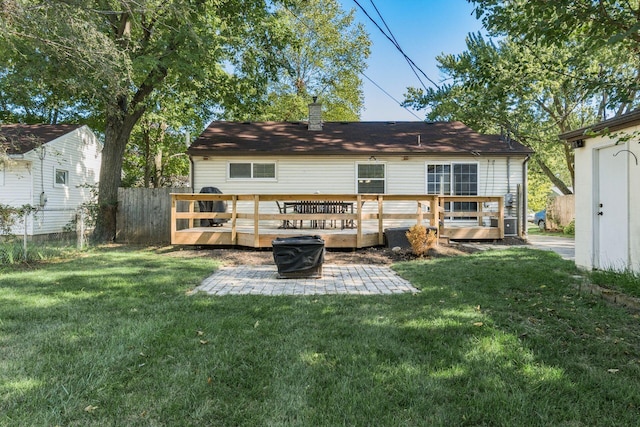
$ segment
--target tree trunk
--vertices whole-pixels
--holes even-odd
[[[122,168],[125,149],[134,126],[142,114],[142,110],[128,115],[121,110],[113,113],[108,112],[106,116],[105,141],[102,153],[102,158],[98,190],[98,215],[96,219],[96,226],[93,237],[97,242],[110,242],[116,239],[116,227],[117,197],[118,191],[121,181]],[[120,105],[125,104],[121,101]]]
[[[558,178],[548,166],[538,156],[534,157],[536,162],[539,166],[543,172],[560,191],[565,195],[573,194],[573,193],[560,178]]]

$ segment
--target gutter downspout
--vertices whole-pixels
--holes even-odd
[[[192,190],[192,193],[194,193],[193,189],[194,187],[194,175],[193,177],[194,164],[192,156],[191,156],[187,154],[189,159],[189,184]],[[190,132],[186,130],[185,135],[185,141],[186,149],[188,150],[191,144]]]
[[[192,194],[194,191],[193,192],[194,185],[194,173],[193,175],[194,165],[193,159],[190,155],[189,157],[189,167],[190,165],[189,174],[189,179],[190,185],[192,189]]]
[[[522,233],[521,237],[526,239],[528,235],[527,228],[527,214],[528,208],[527,201],[527,197],[523,197],[522,210],[522,228],[521,226]],[[531,156],[527,155],[524,160],[522,167],[523,167],[522,175],[523,179],[523,196],[528,195],[528,189],[527,185],[528,179],[528,168],[527,163],[531,160]]]

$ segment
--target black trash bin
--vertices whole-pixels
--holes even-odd
[[[319,278],[322,276],[322,266],[324,259],[325,248],[324,247],[325,241],[319,236],[299,236],[287,238],[277,238],[272,241],[273,253],[274,260],[277,266],[280,278],[298,278],[302,277]]]
[[[227,212],[227,202],[222,200],[216,201],[198,201],[199,208],[200,212]],[[213,218],[209,219],[200,219],[200,227],[219,226],[227,222],[229,220],[226,218]],[[217,194],[222,194],[222,191],[216,187],[203,187],[200,191],[200,193]]]

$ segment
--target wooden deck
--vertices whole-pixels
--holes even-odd
[[[368,195],[336,194],[332,195],[302,194],[291,195],[273,194],[263,195],[197,194],[172,194],[171,227],[171,243],[190,245],[235,246],[259,248],[270,248],[277,237],[289,237],[305,235],[318,235],[324,240],[326,248],[361,248],[385,245],[384,229],[410,226],[417,223],[438,228],[440,237],[453,239],[494,240],[504,238],[504,213],[502,197],[441,196],[427,195]],[[352,209],[337,213],[325,213],[320,209],[314,213],[302,212],[284,213],[277,207],[285,202],[305,201],[306,203],[330,204],[337,200],[352,205]],[[445,212],[445,204],[452,202],[477,202],[478,212]],[[199,212],[197,208],[200,201],[227,201],[227,212]],[[199,224],[202,219],[225,221],[222,225],[203,227]],[[286,224],[303,224],[302,228],[283,228]]]

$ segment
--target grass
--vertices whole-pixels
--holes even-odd
[[[542,230],[537,226],[530,223],[529,224],[526,232],[530,235],[551,236],[568,238],[571,239],[575,238],[575,236],[571,234],[566,234],[560,230]]]
[[[18,265],[0,268],[0,425],[129,426],[337,426],[401,425],[606,426],[637,425],[640,414],[640,326],[637,315],[575,290],[580,279],[574,265],[549,252],[521,249],[485,252],[463,257],[399,263],[393,268],[423,291],[416,295],[287,297],[187,295],[190,290],[219,266],[215,260],[171,257],[154,250],[96,248],[78,258],[26,268]]]
[[[9,265],[25,263],[36,263],[49,260],[61,258],[68,258],[77,255],[78,251],[71,246],[65,243],[49,242],[39,244],[31,242],[28,243],[25,251],[24,244],[20,239],[10,238],[5,238],[5,236],[0,236],[0,268],[4,265]]]
[[[595,270],[590,273],[590,281],[595,284],[599,285],[603,287],[615,290],[636,298],[640,298],[640,275],[630,270],[621,272],[606,270]]]

